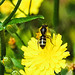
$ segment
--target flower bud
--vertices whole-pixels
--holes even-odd
[[[10,74],[13,75],[20,75],[19,71],[15,70]]]
[[[9,68],[12,68],[13,67],[13,63],[11,59],[8,57],[4,57],[2,61],[2,62],[4,65],[5,66]]]
[[[10,44],[11,49],[15,49],[16,47],[16,42],[15,38],[11,37],[10,38],[8,42],[9,46]]]
[[[17,31],[18,27],[15,25],[7,25],[6,29],[10,32],[13,33],[15,33]]]

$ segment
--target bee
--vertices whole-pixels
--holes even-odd
[[[48,31],[47,27],[49,26],[47,25],[42,25],[42,26],[39,31],[40,31],[41,35],[39,39],[39,43],[41,48],[42,48],[43,50],[46,45],[46,38],[49,38],[51,42],[51,37],[47,36],[46,34]]]
[[[40,42],[40,46],[43,50],[46,45],[46,35],[47,29],[47,25],[42,25],[41,29],[40,30],[41,34],[39,44]]]

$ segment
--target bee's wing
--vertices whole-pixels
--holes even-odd
[[[56,33],[54,29],[50,28],[48,28],[48,30],[51,34]]]
[[[47,28],[46,36],[51,36],[51,33],[49,28]]]

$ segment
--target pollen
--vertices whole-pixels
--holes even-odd
[[[37,34],[36,32],[36,37],[38,40],[41,35],[41,33],[39,32]]]

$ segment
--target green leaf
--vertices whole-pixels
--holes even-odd
[[[37,15],[35,16],[31,16],[19,18],[11,19],[9,23],[7,25],[19,23],[27,22],[32,20],[40,18],[43,19],[45,18],[41,15]]]
[[[18,59],[12,58],[11,59],[15,67],[17,67],[21,69],[25,68],[23,67],[25,66],[21,65],[20,61],[16,60]]]
[[[61,75],[66,75],[66,74],[68,71],[68,69],[62,69],[61,71]]]
[[[0,23],[0,30],[1,32],[4,28],[2,25],[1,21]]]

